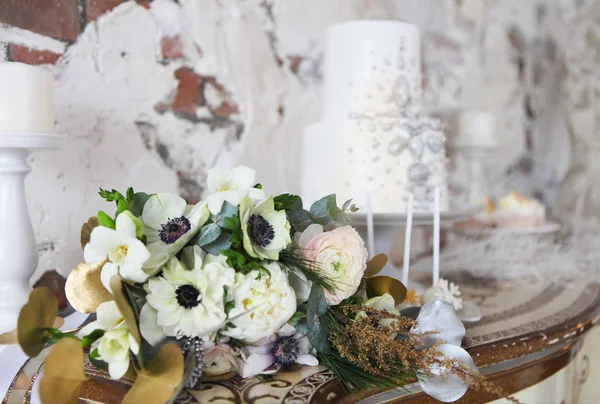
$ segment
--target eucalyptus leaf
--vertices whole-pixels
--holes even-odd
[[[130,210],[133,215],[137,217],[141,216],[143,211],[143,207],[150,197],[150,195],[146,193],[142,192],[137,192],[139,193],[135,193],[133,198],[134,202]]]
[[[323,317],[314,322],[312,326],[309,327],[307,336],[312,346],[318,351],[325,354],[331,353],[330,352],[329,334],[328,323]]]
[[[307,316],[305,312],[298,311],[288,320],[288,324],[293,325],[291,326],[296,326],[299,321]]]
[[[296,323],[295,327],[298,332],[303,335],[307,335],[309,330],[308,327],[307,322],[307,318],[305,317],[303,318],[302,318]]]
[[[325,226],[329,224],[331,221],[335,221],[337,218],[337,208],[336,195],[332,194],[322,198],[314,203],[313,204],[310,209],[310,214],[313,221],[321,224]]]
[[[204,226],[200,231],[198,236],[196,240],[196,244],[201,247],[205,246],[217,240],[221,234],[221,229],[216,223],[211,223]]]
[[[238,207],[226,201],[225,201],[220,212],[218,214],[214,215],[211,214],[211,220],[221,228],[225,228],[225,218],[232,218],[238,215]]]
[[[325,298],[324,292],[322,287],[314,283],[309,294],[307,312],[308,322],[308,326],[311,327],[317,321],[318,317],[326,313],[328,308],[327,302]]]
[[[222,251],[228,250],[231,246],[230,235],[224,232],[221,232],[218,238],[209,244],[202,246],[203,250],[211,254],[216,256],[220,255]]]
[[[344,203],[342,207],[342,211],[346,211],[351,205],[352,203],[352,199],[347,200],[345,203]]]
[[[301,232],[305,230],[309,226],[314,223],[310,215],[306,210],[302,209],[297,209],[299,210],[294,210],[287,213],[287,216],[290,223],[297,232]]]

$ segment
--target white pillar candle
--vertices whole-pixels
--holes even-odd
[[[438,187],[436,187],[434,193],[434,224],[433,257],[433,284],[434,286],[438,283],[439,279],[439,263],[440,241],[440,191]]]
[[[458,135],[453,142],[462,146],[485,147],[493,147],[499,142],[495,135],[495,128],[496,122],[493,114],[485,111],[464,111],[458,117]]]
[[[412,224],[413,212],[413,195],[411,194],[409,198],[407,209],[407,217],[405,233],[404,258],[403,263],[402,282],[407,288],[408,286],[409,271],[410,261],[411,237]]]
[[[23,132],[54,134],[54,80],[52,75],[42,68],[14,62],[0,62],[0,132],[18,133]]]

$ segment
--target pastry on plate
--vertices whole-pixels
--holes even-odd
[[[540,202],[534,199],[526,198],[515,192],[511,192],[497,202],[497,206],[493,214],[493,219],[497,227],[505,228],[509,227],[516,228],[514,227],[526,228],[543,226],[545,222],[545,206]]]

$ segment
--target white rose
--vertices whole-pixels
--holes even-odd
[[[222,334],[251,343],[273,334],[292,317],[296,310],[296,297],[294,291],[288,282],[287,276],[277,263],[270,263],[263,266],[269,271],[270,275],[265,271],[255,270],[245,275],[238,272],[235,277],[235,283],[232,290],[235,305],[228,314],[234,327],[224,330]]]
[[[363,240],[352,226],[343,226],[324,233],[322,226],[313,223],[304,231],[299,240],[300,254],[312,261],[316,262],[322,273],[330,278],[337,287],[335,294],[324,290],[328,305],[335,305],[354,294],[358,288],[365,270],[368,257],[368,253]]]

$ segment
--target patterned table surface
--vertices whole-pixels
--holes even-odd
[[[467,334],[464,345],[480,368],[533,354],[556,351],[558,347],[576,340],[600,319],[600,285],[592,284],[581,287],[570,287],[560,286],[550,287],[496,280],[476,279],[458,273],[449,279],[460,283],[464,297],[477,302],[484,316],[479,322],[467,325]],[[322,367],[304,367],[277,374],[274,380],[242,379],[236,377],[228,380],[205,382],[199,390],[188,392],[185,403],[215,403],[256,404],[279,403],[292,404],[338,402],[356,402],[359,398],[347,396],[330,372]],[[112,381],[103,373],[97,372],[90,367],[87,372],[91,379],[84,386],[81,403],[117,403],[129,387],[129,383]],[[3,403],[29,402],[29,391],[41,360],[32,360],[27,363],[15,380]],[[396,396],[410,395],[409,391]]]

